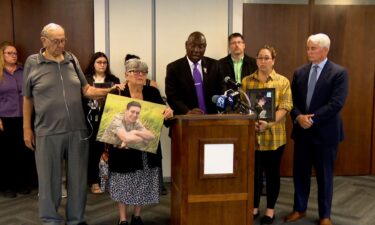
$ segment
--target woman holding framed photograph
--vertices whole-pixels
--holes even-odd
[[[260,221],[260,224],[271,224],[275,218],[275,212],[274,208],[279,194],[280,186],[280,166],[282,155],[284,151],[286,142],[286,128],[285,130],[286,115],[292,108],[292,98],[289,80],[285,77],[277,73],[274,69],[276,54],[275,48],[266,45],[258,51],[256,59],[258,70],[252,74],[243,78],[242,83],[243,90],[262,89],[266,89],[275,88],[275,121],[268,121],[259,116],[255,128],[258,136],[256,145],[255,158],[254,183],[254,208],[253,213],[254,219],[259,216],[259,205],[262,187],[263,172],[266,178],[267,202],[267,209]],[[264,103],[261,97],[259,102]],[[263,112],[263,109],[258,112]]]

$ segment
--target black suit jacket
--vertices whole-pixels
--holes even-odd
[[[190,110],[194,108],[199,108],[198,101],[195,89],[193,77],[187,57],[183,57],[167,65],[167,71],[165,83],[165,89],[168,103],[173,110],[175,115],[181,115],[185,114]],[[224,90],[224,82],[219,72],[218,61],[208,57],[202,57],[203,86],[205,97],[206,109],[208,114],[213,114],[217,113],[216,106],[212,102],[212,96],[222,94]]]
[[[316,114],[313,118],[314,124],[308,129],[304,129],[296,122],[293,127],[292,136],[293,140],[309,140],[316,144],[337,144],[342,141],[344,136],[342,119],[339,114],[345,102],[348,92],[348,75],[346,70],[342,67],[330,61],[327,61],[320,75],[315,87],[308,112],[306,109],[306,99],[309,74],[312,63],[308,64],[300,68],[295,71],[291,87],[293,99],[293,108],[291,112],[292,121],[295,121],[296,117],[301,114]]]
[[[231,79],[235,80],[235,73],[232,59],[230,53],[229,55],[219,60],[220,70],[221,75],[224,79],[227,75],[231,77]],[[241,82],[244,77],[249,75],[253,73],[257,70],[257,66],[256,61],[255,59],[246,55],[244,55],[241,73]]]

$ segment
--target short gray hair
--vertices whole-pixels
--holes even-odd
[[[143,61],[140,61],[139,67],[139,71],[146,73],[148,73],[148,68],[147,64]]]
[[[146,63],[138,59],[134,58],[132,59],[130,59],[125,62],[125,72],[135,71],[139,71],[144,73],[148,73],[148,67]]]
[[[319,45],[319,46],[323,48],[327,48],[329,51],[330,45],[330,39],[327,34],[321,33],[317,33],[319,34],[314,34],[308,37],[307,42],[311,41],[312,42]]]
[[[130,59],[125,62],[125,72],[135,71],[138,70],[140,64],[140,60],[135,58],[131,59]]]
[[[50,23],[45,26],[44,27],[41,32],[41,36],[44,37],[48,37],[49,34],[51,30],[55,30],[60,29],[64,30],[65,33],[65,29],[60,25],[54,23]]]

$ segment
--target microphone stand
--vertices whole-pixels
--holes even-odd
[[[255,106],[252,106],[249,98],[247,94],[239,87],[238,86],[238,91],[244,96],[247,102],[248,106],[248,114],[250,115],[254,114],[256,115],[255,122],[257,122],[259,124],[260,119],[259,115],[260,113]],[[255,151],[255,160],[257,161],[255,167],[257,164],[256,172],[257,170],[259,174],[255,174],[255,176],[259,176],[258,178],[259,180],[261,176],[262,178],[263,171],[261,171],[261,168],[259,163],[260,159],[260,154],[257,154]],[[256,131],[256,141],[260,146],[261,140],[261,135],[260,133]],[[259,192],[258,194],[261,195],[263,185],[263,179],[262,180],[258,182],[262,182],[262,184],[260,183],[258,184],[261,184],[257,187]]]
[[[255,114],[256,115],[255,122],[259,123],[260,119],[259,114],[261,113],[259,112],[258,111],[255,106],[252,106],[249,98],[247,94],[239,87],[238,86],[238,91],[244,96],[247,102],[248,106],[248,114],[251,115]],[[261,141],[260,140],[260,135],[262,135],[258,132],[257,133],[256,131],[257,141],[259,145]]]
[[[248,113],[249,115],[253,114],[251,108],[251,103],[249,98],[245,92],[239,87],[238,88],[239,93],[243,95],[245,98],[249,107],[248,107],[247,111],[248,109]]]

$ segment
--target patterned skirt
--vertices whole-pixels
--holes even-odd
[[[124,203],[122,204],[137,205],[142,205],[155,203],[159,203],[159,181],[160,183],[159,172],[160,168],[157,167],[153,168],[149,168],[147,165],[147,155],[144,151],[142,154],[143,166],[144,170],[138,170],[134,172],[126,173],[121,173],[111,172],[109,176],[109,183],[108,187],[110,196],[114,201]]]

